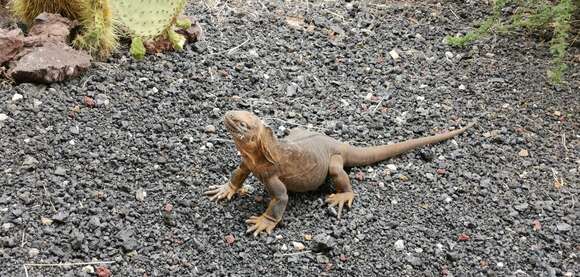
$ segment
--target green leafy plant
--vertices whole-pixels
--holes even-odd
[[[552,37],[550,43],[550,51],[553,57],[551,68],[548,71],[548,77],[554,83],[561,83],[563,75],[567,69],[565,60],[569,43],[568,39],[570,35],[572,19],[578,4],[572,0],[560,0],[556,3],[551,3],[546,0],[498,0],[494,3],[492,13],[481,24],[478,28],[462,36],[446,37],[447,44],[458,47],[464,47],[468,44],[490,34],[494,30],[503,33],[520,29],[526,29],[532,31],[539,32],[548,30],[552,32]],[[502,9],[509,4],[517,6],[515,13],[505,20],[501,17]]]

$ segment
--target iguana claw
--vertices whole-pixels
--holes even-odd
[[[227,198],[227,200],[231,200],[231,198],[235,195],[238,190],[237,188],[233,187],[232,183],[228,183],[218,186],[211,186],[207,189],[211,189],[210,190],[203,193],[206,195],[211,196],[209,201],[218,201]]]
[[[253,232],[254,237],[264,231],[268,234],[271,234],[277,223],[276,221],[268,216],[263,214],[264,215],[258,216],[253,216],[246,220],[246,223],[250,224],[254,224],[248,228],[246,232],[246,233],[250,233]]]
[[[345,202],[349,208],[351,208],[355,196],[353,192],[341,192],[343,193],[338,193],[329,195],[326,200],[326,203],[329,203],[329,206],[332,207],[338,205],[338,214],[337,216],[340,220],[342,211]]]

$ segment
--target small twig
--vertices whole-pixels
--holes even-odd
[[[210,138],[206,140],[209,141],[219,141],[223,142],[234,143],[234,141],[229,139],[214,138]]]
[[[339,18],[343,21],[344,21],[344,17],[338,14],[333,12],[327,11],[327,13],[328,13],[335,16]]]
[[[384,95],[383,98],[382,96],[379,102],[372,111],[373,112],[370,112],[374,114],[378,108],[382,103],[384,99]]]
[[[389,88],[388,84],[387,87],[385,91],[386,91],[386,94],[383,94],[383,95],[380,100],[378,104],[376,106],[372,111],[373,115],[380,106],[384,100],[385,98],[389,96],[388,92]]]
[[[192,142],[196,142],[213,141],[217,141],[230,143],[234,143],[234,141],[229,139],[215,138],[208,138],[204,140],[205,139],[195,139],[195,137],[192,141]]]
[[[564,181],[563,177],[558,178],[558,174],[556,170],[553,168],[551,168],[551,169],[553,176],[554,180],[554,184],[558,184],[559,187],[563,187],[564,185]]]
[[[454,9],[449,8],[453,15],[459,20],[461,19],[457,16],[457,14],[452,10]]]
[[[207,55],[207,56],[211,56],[221,54],[226,53],[229,55],[233,54],[238,49],[249,42],[250,41],[250,37],[246,34],[248,37],[245,41],[238,45],[234,47],[227,50],[222,51],[218,52],[214,52]]]
[[[56,211],[57,213],[57,211],[51,199],[51,196],[43,182],[43,184],[42,185],[46,195],[55,213]]]
[[[103,264],[110,264],[117,263],[114,261],[96,261],[94,262],[90,262],[70,263],[57,263],[37,264],[39,263],[24,264],[25,267],[29,266],[32,267],[55,267],[74,266],[92,265]]]
[[[21,248],[23,248],[25,244],[25,234],[26,236],[25,230],[23,230],[22,235],[21,244]]]
[[[293,256],[305,254],[312,252],[311,250],[309,250],[305,251],[292,253],[281,254],[277,255],[279,257],[289,256]]]
[[[327,131],[328,129],[321,127],[316,127],[312,126],[312,127],[300,124],[287,121],[277,118],[271,117],[267,117],[269,118],[263,118],[266,120],[277,120],[284,123],[301,127],[309,129],[318,129],[320,130]]]
[[[26,277],[29,277],[28,270],[27,271],[27,266],[25,265],[23,265],[25,274]]]
[[[250,40],[249,36],[244,42],[239,45],[228,50],[227,53],[229,55],[231,55],[238,49],[249,42]]]
[[[562,144],[565,150],[566,154],[567,155],[569,151],[568,147],[567,149],[566,141],[566,137],[565,133],[562,133]]]
[[[87,82],[91,80],[91,78],[95,75],[90,75],[90,77],[89,75],[83,83],[82,88],[84,89],[86,86]]]

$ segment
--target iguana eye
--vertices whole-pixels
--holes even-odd
[[[245,122],[241,122],[239,123],[240,127],[245,128],[247,128],[247,124]]]

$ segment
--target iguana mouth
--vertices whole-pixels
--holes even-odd
[[[243,137],[248,131],[249,130],[246,126],[242,126],[237,120],[227,117],[226,117],[224,121],[226,128],[231,134],[239,137]]]

